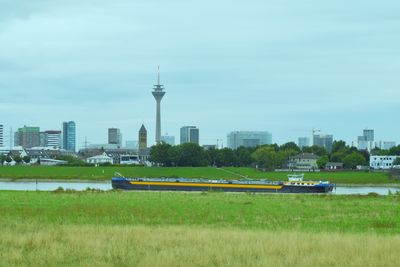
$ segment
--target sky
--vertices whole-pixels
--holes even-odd
[[[187,124],[200,127],[200,143],[215,144],[221,138],[226,146],[226,133],[236,130],[270,131],[274,142],[281,144],[305,136],[311,137],[313,128],[348,142],[355,141],[365,127],[375,129],[375,140],[400,141],[400,104],[400,2],[396,0],[337,0],[333,1],[285,0],[212,1],[208,0],[56,0],[0,0],[0,121],[7,129],[27,126],[40,126],[41,130],[60,129],[62,122],[72,120],[77,123],[77,146],[82,147],[85,137],[92,144],[107,143],[107,129],[114,126],[121,129],[124,140],[137,140],[138,131],[143,122],[148,130],[150,144],[154,143],[156,104],[151,92],[157,78],[157,65],[161,70],[161,83],[166,87],[166,94],[162,102],[162,134],[174,135],[179,143],[179,128]]]

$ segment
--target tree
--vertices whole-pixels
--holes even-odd
[[[237,156],[233,150],[229,148],[224,148],[219,151],[221,156],[219,159],[221,161],[222,159],[221,166],[237,166],[238,164],[238,160]]]
[[[389,154],[387,155],[393,155],[400,156],[400,145],[393,147],[389,150]]]
[[[394,160],[393,165],[400,165],[400,157],[398,157]]]
[[[171,151],[172,146],[163,142],[151,147],[150,154],[150,161],[151,161],[158,164],[162,166],[172,166]]]
[[[12,161],[12,158],[9,156],[7,156],[5,160],[9,165]]]
[[[209,165],[207,154],[205,152],[203,148],[196,144],[192,143],[186,143],[178,146],[177,161],[177,165],[182,166],[190,166],[192,167],[205,166]]]
[[[286,163],[288,158],[287,159],[287,154],[283,152],[275,151],[274,147],[270,146],[263,146],[259,148],[252,154],[252,156],[258,166],[265,168],[268,170],[273,170],[273,169],[282,167],[287,164]]]
[[[346,149],[346,145],[345,141],[341,140],[337,141],[334,141],[332,145],[332,149],[331,153],[334,153],[339,151],[344,150]]]
[[[253,151],[252,156],[258,166],[269,169],[273,169],[273,159],[276,153],[274,149],[272,147],[266,146],[265,146],[258,148],[254,153]]]
[[[4,165],[4,163],[6,160],[6,156],[4,155],[0,155],[0,161],[1,165]]]
[[[249,149],[245,147],[238,147],[236,151],[236,157],[238,162],[237,162],[239,166],[244,167],[248,166],[253,162],[253,158],[251,157],[251,153]]]
[[[377,147],[375,147],[375,148],[371,150],[371,155],[375,155],[379,156],[384,155],[390,155],[390,151],[388,150],[384,150]]]
[[[316,155],[322,157],[320,156],[328,155],[328,151],[324,148],[316,145],[314,145],[310,147],[305,147],[303,148],[303,152],[308,153],[312,153]]]
[[[370,159],[370,152],[369,154],[368,150],[358,150],[358,153],[362,154],[366,160],[368,163]]]
[[[327,155],[325,155],[321,157],[317,160],[317,164],[320,169],[324,168],[329,161],[329,159]]]
[[[216,166],[216,160],[218,152],[219,151],[215,148],[213,147],[205,151],[208,158],[208,160],[212,166]]]
[[[361,154],[357,152],[354,152],[344,157],[343,162],[345,168],[355,169],[356,167],[360,165],[362,166],[367,164],[365,157]]]
[[[17,165],[18,165],[22,162],[22,158],[18,155],[14,156],[13,158]]]
[[[330,159],[331,162],[343,162],[343,160],[349,153],[346,152],[348,151],[342,150],[336,152],[331,154]]]
[[[168,151],[168,155],[170,162],[167,163],[171,165],[172,166],[177,166],[178,158],[178,156],[180,152],[180,147],[178,146],[171,146],[171,147]]]
[[[257,148],[269,147],[273,149],[275,151],[279,151],[280,148],[278,144],[274,143],[275,144],[270,144],[262,145],[256,148],[259,149]]]
[[[297,146],[297,144],[293,142],[289,142],[287,143],[286,143],[280,146],[280,150],[282,151],[289,150],[296,151],[298,155],[298,153],[302,150]]]
[[[26,164],[30,163],[31,159],[31,157],[29,156],[24,156],[22,159]]]

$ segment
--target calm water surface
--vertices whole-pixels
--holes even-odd
[[[112,190],[111,182],[49,182],[31,182],[0,182],[0,190],[30,191],[51,191],[55,190],[60,187],[64,189],[68,189],[80,191],[86,190],[87,188],[103,190]],[[370,193],[376,193],[380,195],[388,195],[390,191],[391,193],[400,192],[400,188],[388,187],[337,187],[336,190],[333,190],[332,194],[342,195],[359,194],[364,195]]]

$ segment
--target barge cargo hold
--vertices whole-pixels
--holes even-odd
[[[332,191],[336,184],[320,181],[302,181],[302,179],[289,179],[289,181],[284,181],[250,180],[215,180],[197,179],[175,178],[116,178],[112,178],[112,186],[114,189],[152,191],[215,191],[238,192],[253,192],[276,193],[327,193]]]

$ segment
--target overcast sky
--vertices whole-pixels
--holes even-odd
[[[151,94],[152,86],[156,82],[157,65],[161,65],[161,82],[165,85],[166,94],[162,102],[162,133],[174,134],[179,143],[179,128],[184,125],[199,126],[201,143],[206,144],[216,143],[216,139],[223,139],[226,145],[226,134],[233,130],[267,130],[273,133],[273,142],[297,141],[298,136],[311,136],[311,129],[315,128],[348,142],[355,141],[365,127],[374,128],[377,140],[400,141],[400,14],[400,0],[337,0],[333,1],[301,0],[251,0],[247,1],[173,0],[166,1],[156,0],[0,0],[0,121],[7,127],[40,126],[41,130],[60,129],[62,121],[73,120],[77,123],[77,146],[81,147],[86,135],[90,143],[105,143],[107,138],[107,127],[119,127],[125,140],[137,140],[137,133],[142,123],[148,128],[150,142],[155,139],[155,100]]]

